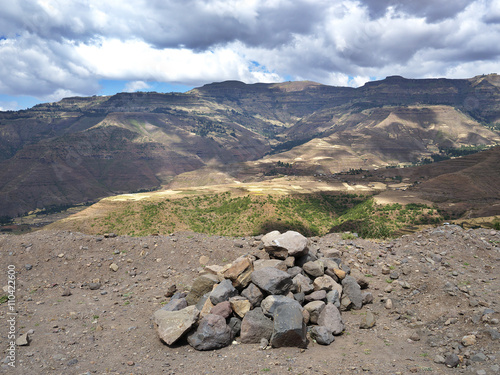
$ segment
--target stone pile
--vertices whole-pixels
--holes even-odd
[[[369,286],[361,274],[352,273],[339,257],[341,252],[331,249],[322,251],[310,248],[308,239],[297,232],[291,231],[284,233],[273,231],[262,237],[261,251],[244,256],[225,266],[205,266],[203,274],[194,280],[189,292],[177,293],[171,297],[170,302],[154,313],[153,317],[160,340],[171,346],[187,336],[187,342],[196,350],[213,350],[229,345],[238,335],[240,343],[257,343],[264,347],[307,347],[308,337],[323,345],[328,345],[334,341],[334,337],[345,331],[341,311],[360,308],[373,300],[372,294],[361,290]]]

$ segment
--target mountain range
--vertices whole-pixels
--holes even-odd
[[[216,183],[235,180],[248,182],[271,177],[283,168],[294,174],[330,174],[357,169],[374,170],[388,167],[417,165],[474,150],[485,149],[500,143],[500,75],[490,74],[467,79],[407,79],[397,76],[370,82],[359,88],[335,87],[306,81],[271,84],[247,84],[235,81],[208,84],[185,93],[135,92],[104,96],[66,98],[56,103],[39,104],[27,110],[0,112],[0,215],[16,216],[38,209],[92,202],[102,197],[123,193],[148,190],[171,186]],[[491,165],[493,175],[498,175],[497,165]]]

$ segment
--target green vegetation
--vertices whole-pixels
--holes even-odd
[[[274,230],[284,231],[295,230],[307,236],[323,235],[329,232],[351,232],[342,234],[344,239],[352,239],[358,235],[365,238],[386,238],[398,235],[400,230],[416,225],[439,223],[444,219],[434,208],[419,204],[411,204],[404,206],[397,204],[381,206],[375,204],[373,199],[368,196],[342,193],[338,194],[326,193],[289,195],[245,196],[234,196],[227,192],[218,194],[188,196],[180,198],[143,202],[130,202],[101,219],[96,219],[93,228],[98,228],[101,233],[112,232],[134,236],[142,236],[154,234],[166,234],[181,230],[187,230],[214,235],[237,236],[262,234]]]
[[[4,295],[0,297],[0,304],[6,303],[8,300],[8,296],[6,295]]]

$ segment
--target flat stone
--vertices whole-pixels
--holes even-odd
[[[27,333],[20,335],[16,340],[16,345],[19,346],[28,346],[31,341],[30,337],[29,337],[28,333]]]
[[[172,345],[186,333],[196,322],[199,316],[199,312],[195,305],[191,305],[182,310],[176,311],[157,310],[153,315],[154,321],[157,326],[157,332],[161,340],[168,345]]]
[[[250,310],[252,306],[250,302],[250,301],[243,297],[238,296],[236,297],[232,297],[229,301],[231,305],[231,307],[235,314],[236,314],[241,318],[243,318]]]
[[[226,319],[219,315],[209,314],[200,321],[196,330],[194,333],[188,336],[188,342],[194,349],[202,351],[203,350],[212,350],[221,348],[229,345],[232,341],[231,328],[226,323]]]
[[[326,300],[327,292],[324,290],[318,290],[306,296],[305,295],[305,300],[310,302],[311,301],[317,301]]]
[[[254,270],[253,266],[253,262],[247,257],[238,259],[232,263],[231,267],[226,270],[223,275],[226,279],[230,279],[232,282],[234,287],[241,290],[247,286],[251,281],[251,274]]]
[[[296,347],[303,348],[307,347],[307,329],[304,322],[300,305],[288,304],[284,304],[277,308],[274,314],[274,318],[273,333],[270,342],[273,348],[286,347]]]
[[[289,274],[283,271],[270,267],[266,267],[261,269],[257,270],[252,273],[252,282],[260,288],[270,294],[287,294],[290,290],[292,286],[292,279]]]
[[[258,259],[253,263],[254,269],[254,271],[256,271],[263,268],[270,267],[276,268],[280,270],[285,272],[287,271],[287,267],[284,261],[276,259]]]

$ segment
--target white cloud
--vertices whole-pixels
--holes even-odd
[[[433,0],[406,1],[400,0],[298,0],[293,2],[282,0],[138,0],[118,1],[76,0],[69,2],[50,0],[13,1],[0,13],[0,94],[34,96],[46,100],[64,95],[89,95],[99,93],[99,80],[119,80],[132,81],[130,90],[143,89],[138,82],[164,82],[194,85],[231,79],[241,80],[250,83],[259,81],[274,82],[292,79],[306,79],[328,84],[357,86],[370,78],[397,74],[409,77],[472,76],[497,70],[500,65],[500,0],[443,0],[438,4]]]
[[[141,81],[135,81],[131,82],[128,82],[125,86],[124,92],[133,92],[146,90],[151,88],[151,87],[147,82]]]

